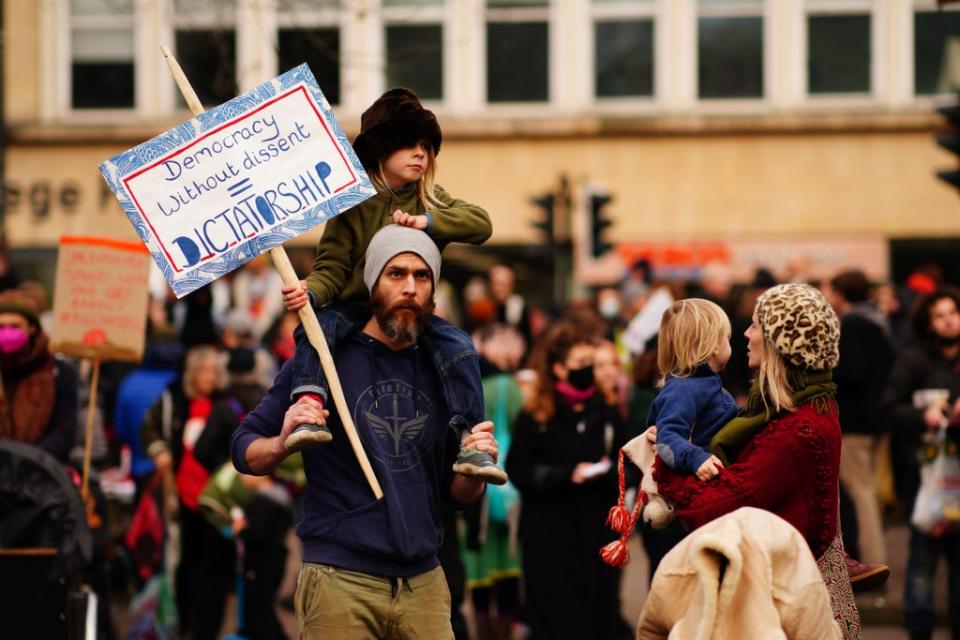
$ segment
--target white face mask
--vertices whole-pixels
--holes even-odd
[[[607,298],[602,300],[598,310],[602,317],[609,320],[614,318],[620,313],[620,302],[613,298]]]

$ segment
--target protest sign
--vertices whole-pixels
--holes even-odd
[[[310,70],[305,63],[138,146],[101,163],[101,172],[178,298],[235,269],[252,258],[354,206],[376,193]]]
[[[143,353],[147,311],[149,257],[146,248],[139,242],[110,238],[65,236],[60,239],[53,306],[54,321],[51,338],[51,350],[72,356],[100,361],[113,360],[139,362]]]
[[[379,500],[383,498],[383,491],[366,455],[352,419],[339,381],[339,377],[315,313],[306,304],[297,311],[310,345],[316,350],[330,386],[330,391],[342,421],[342,425],[359,464],[375,498]],[[160,48],[177,85],[189,108],[198,119],[205,114],[204,108],[183,71],[168,47]],[[281,244],[269,248],[269,254],[284,283],[289,286],[298,286],[299,280]],[[319,427],[312,430],[302,430],[306,436],[299,441],[303,448],[311,445],[315,446],[323,439],[316,437],[323,435]],[[355,168],[369,187],[369,183],[349,145],[344,144],[340,152],[346,152]],[[304,64],[296,69],[307,75],[313,86],[317,85]],[[319,163],[315,165],[318,175],[326,174],[329,167]],[[285,449],[295,449],[299,446],[289,447],[292,438],[285,439]],[[336,126],[336,122],[331,115],[332,126]],[[319,100],[324,100],[318,88]],[[339,140],[343,138],[338,126]],[[336,191],[345,190],[349,184]],[[346,193],[339,198],[346,198]],[[280,79],[289,75],[285,73]]]

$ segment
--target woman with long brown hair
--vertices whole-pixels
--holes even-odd
[[[623,429],[618,410],[607,403],[593,382],[594,339],[578,332],[572,325],[561,323],[549,329],[537,349],[538,391],[531,404],[518,415],[513,428],[513,440],[507,460],[507,471],[522,496],[520,533],[529,625],[534,638],[608,639],[633,637],[619,614],[619,571],[602,563],[597,550],[615,537],[604,525],[609,502],[617,496],[617,480],[609,459],[623,441]]]

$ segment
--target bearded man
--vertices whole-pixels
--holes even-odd
[[[298,529],[304,556],[295,600],[301,638],[452,638],[450,595],[436,554],[443,537],[441,504],[467,505],[479,499],[485,488],[483,475],[456,473],[451,467],[460,449],[484,452],[495,462],[498,450],[492,423],[483,421],[483,399],[477,355],[467,335],[459,331],[460,352],[450,353],[449,346],[456,329],[433,318],[433,296],[440,271],[440,253],[424,232],[391,224],[374,235],[367,250],[363,279],[371,293],[371,316],[364,320],[333,304],[316,312],[332,349],[348,406],[385,497],[375,501],[350,446],[335,406],[324,410],[325,388],[315,395],[296,387],[293,361],[285,364],[261,404],[245,418],[232,437],[232,456],[238,471],[250,474],[269,474],[291,450],[284,443],[293,431],[308,423],[329,429],[332,438],[322,446],[302,450],[309,485],[304,499],[304,517]],[[461,443],[455,426],[467,420],[472,427]]]

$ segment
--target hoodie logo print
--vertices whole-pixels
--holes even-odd
[[[355,405],[354,420],[358,425],[365,424],[369,430],[359,429],[371,455],[395,471],[405,471],[420,466],[422,457],[432,446],[432,404],[426,396],[407,383],[397,380],[390,380],[373,385],[363,392]]]
[[[394,455],[400,456],[400,445],[402,441],[413,440],[422,430],[425,422],[430,415],[423,415],[408,420],[398,414],[399,408],[399,394],[392,394],[393,414],[382,419],[370,411],[366,414],[373,430],[378,436],[392,440],[394,444]]]

